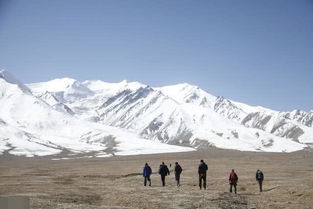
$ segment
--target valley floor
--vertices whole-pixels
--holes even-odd
[[[309,151],[304,151],[292,153],[258,153],[211,149],[212,150],[183,153],[104,158],[75,159],[54,161],[48,158],[35,158],[31,159],[8,156],[0,156],[0,195],[22,195],[29,196],[31,201],[31,209],[60,209],[71,208],[78,209],[137,208],[225,208],[313,208],[313,153]],[[167,165],[172,164],[172,171],[175,160],[179,162],[183,168],[182,180],[180,189],[175,186],[174,173],[167,177],[167,187],[161,187],[160,178],[156,173],[159,165],[163,160]],[[208,190],[199,190],[198,185],[197,167],[200,159],[204,159],[208,165]],[[234,168],[239,176],[238,189],[238,195],[229,193],[227,177],[231,168]],[[145,162],[149,163],[153,169],[152,182],[152,187],[144,187],[141,172]],[[264,185],[264,192],[260,194],[255,178],[255,172],[258,168],[264,171],[265,178]]]

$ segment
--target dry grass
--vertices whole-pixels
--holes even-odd
[[[29,159],[4,156],[0,158],[0,195],[28,195],[31,199],[31,209],[40,209],[83,208],[90,209],[113,208],[225,208],[313,208],[313,153],[308,151],[286,154],[260,153],[243,152],[212,149],[205,152],[200,152],[154,155],[106,158],[99,158],[53,161],[48,158]],[[152,187],[143,187],[143,177],[140,174],[145,161],[149,163],[155,173],[162,161],[172,165],[178,160],[183,168],[182,180],[180,189],[175,186],[174,175],[167,177],[167,186],[162,188],[158,174],[152,174]],[[208,179],[208,190],[199,190],[198,186],[197,167],[200,159],[204,159],[209,166]],[[231,168],[235,168],[239,176],[238,195],[228,193],[227,175]],[[265,175],[264,192],[259,194],[257,184],[254,179],[257,168],[263,169]]]

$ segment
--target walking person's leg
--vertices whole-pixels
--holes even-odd
[[[165,176],[161,175],[162,186],[165,186]]]
[[[144,177],[144,186],[146,186],[147,178],[148,177]]]
[[[259,181],[259,187],[261,193],[262,191],[262,181]]]
[[[151,180],[150,176],[148,176],[149,186],[151,186]]]
[[[204,183],[203,184],[204,189],[206,189],[206,184],[207,186],[206,179],[206,175],[204,175],[203,178]]]
[[[203,176],[199,175],[199,184],[200,190],[202,187],[202,177]]]
[[[237,194],[237,184],[235,182],[234,187],[235,194]]]
[[[232,193],[232,184],[230,182],[229,186],[230,184],[230,193]]]

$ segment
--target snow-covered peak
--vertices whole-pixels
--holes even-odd
[[[173,99],[179,103],[191,103],[203,106],[210,107],[214,104],[216,97],[208,93],[201,89],[197,86],[191,85],[187,83],[182,83],[180,84],[179,84],[167,86],[156,88],[155,89],[159,90],[164,94]]]
[[[205,149],[210,146],[232,149],[256,151],[270,151],[287,152],[299,150],[307,147],[306,143],[312,143],[313,129],[313,112],[298,111],[286,112],[279,112],[260,107],[256,107],[233,101],[223,97],[216,97],[196,86],[185,83],[157,88],[153,88],[137,82],[123,81],[116,83],[109,83],[98,80],[86,81],[82,83],[74,79],[68,78],[57,79],[46,82],[29,84],[33,93],[25,94],[22,90],[25,86],[4,71],[0,71],[0,136],[0,151],[1,155],[1,142],[5,150],[9,150],[13,154],[19,154],[19,149],[29,151],[34,144],[25,147],[25,143],[32,142],[39,144],[31,153],[39,154],[39,149],[44,149],[48,152],[59,152],[61,147],[68,150],[82,150],[83,152],[105,150],[131,150],[132,145],[138,149],[143,149],[136,144],[145,143],[149,140],[140,141],[140,137],[166,143],[191,146],[197,148]],[[127,129],[135,134],[134,140],[129,141],[129,135],[121,134]],[[151,153],[151,148],[144,147],[146,153]],[[5,135],[10,132],[14,135]],[[12,125],[12,130],[7,129]],[[6,122],[7,126],[1,125]],[[9,142],[5,141],[9,138]],[[47,143],[47,147],[43,147]]]
[[[4,82],[9,83],[14,85],[18,85],[16,86],[25,93],[29,93],[31,92],[29,88],[23,84],[15,78],[10,73],[5,70],[0,70],[0,80],[1,78]]]
[[[59,78],[61,79],[56,79],[45,82],[35,83],[28,84],[29,87],[35,92],[42,92],[42,90],[50,92],[59,92],[64,91],[69,88],[76,84],[77,85],[79,85],[79,83],[77,80],[70,78]]]
[[[75,79],[67,78],[62,78],[60,79],[56,79],[46,82],[34,83],[26,85],[32,90],[32,92],[36,95],[40,95],[47,92],[51,92],[56,93],[57,96],[59,100],[63,102],[66,101],[73,101],[77,99],[84,98],[86,97],[94,94],[95,93]]]
[[[240,108],[246,112],[246,113],[261,112],[268,112],[272,114],[276,113],[277,111],[272,110],[261,106],[254,106],[250,105],[235,101],[231,100],[228,101],[230,101],[239,108]]]
[[[93,91],[102,92],[104,92],[109,95],[114,95],[125,90],[130,90],[135,91],[142,87],[146,87],[147,85],[142,84],[138,82],[132,82],[125,80],[122,81],[117,83],[112,83],[106,82],[99,80],[86,80],[88,81],[84,81],[82,84]]]

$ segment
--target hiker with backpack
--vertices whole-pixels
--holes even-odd
[[[260,192],[262,192],[262,184],[264,179],[264,175],[262,171],[258,169],[256,173],[256,181],[258,181],[259,187]]]
[[[159,173],[161,177],[162,185],[164,188],[165,184],[165,177],[168,175],[170,175],[170,172],[168,168],[164,163],[163,161],[159,168]]]
[[[175,175],[175,179],[177,183],[177,187],[181,186],[180,185],[180,176],[182,172],[182,168],[181,167],[178,163],[179,162],[175,162],[175,169],[174,167]]]
[[[148,180],[149,182],[149,186],[151,186],[151,180],[150,175],[152,174],[152,170],[150,166],[147,164],[149,163],[145,163],[145,165],[143,169],[144,185],[145,187],[147,183]]]
[[[199,180],[199,186],[201,191],[202,187],[202,181],[203,183],[203,188],[206,189],[206,179],[208,167],[204,161],[202,160],[201,159],[200,164],[198,168]]]
[[[229,173],[229,178],[228,178],[230,186],[230,191],[232,194],[232,187],[234,187],[234,191],[236,195],[237,193],[237,188],[238,176],[235,172],[233,168],[230,174]]]

